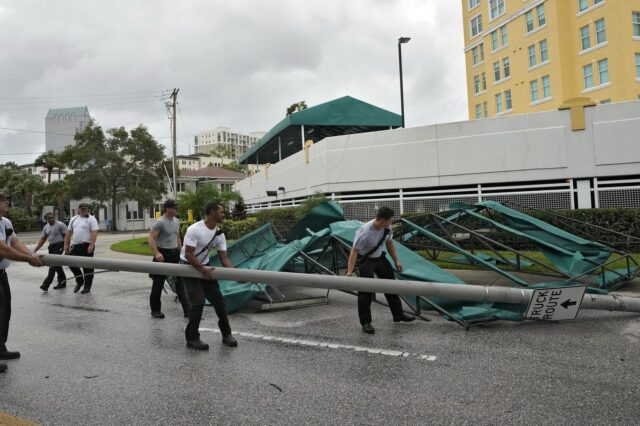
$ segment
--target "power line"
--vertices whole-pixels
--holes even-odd
[[[171,92],[171,90],[153,90],[155,91],[132,92],[128,92],[105,94],[98,94],[76,95],[69,95],[47,96],[32,96],[10,97],[0,97],[0,99],[6,99],[10,100],[21,99],[44,99],[67,98],[103,97],[118,96],[123,96],[136,95],[160,93],[163,95],[167,92]]]

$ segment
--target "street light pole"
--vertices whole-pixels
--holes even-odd
[[[404,102],[403,87],[403,81],[402,60],[401,45],[410,41],[410,37],[400,37],[398,40],[399,67],[400,81],[400,85],[401,107],[401,116],[402,128],[406,127],[405,126]]]

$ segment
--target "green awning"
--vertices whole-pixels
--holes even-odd
[[[383,130],[401,126],[401,116],[349,96],[340,98],[293,113],[287,116],[275,126],[263,137],[238,159],[240,163],[256,163],[258,159],[261,164],[268,162],[272,163],[278,161],[278,156],[273,157],[273,148],[278,149],[278,138],[280,135],[283,145],[293,141],[292,147],[282,146],[281,158],[284,158],[302,149],[302,142],[301,126],[305,126],[305,140],[311,139],[317,142],[326,137]]]

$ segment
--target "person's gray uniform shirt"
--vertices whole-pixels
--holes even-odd
[[[152,227],[152,230],[158,232],[158,235],[156,241],[158,248],[171,249],[177,248],[177,237],[179,230],[179,220],[174,217],[172,221],[167,220],[163,215]]]

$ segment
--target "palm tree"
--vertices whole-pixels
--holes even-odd
[[[47,183],[51,183],[51,178],[52,170],[57,167],[58,169],[58,176],[60,179],[60,169],[63,165],[60,155],[51,150],[50,150],[40,155],[35,161],[33,165],[44,167],[47,171],[48,177]]]
[[[231,201],[243,201],[242,197],[238,192],[228,191],[220,191],[217,186],[211,183],[207,183],[196,188],[196,190],[188,189],[178,196],[179,213],[182,218],[187,218],[187,210],[192,210],[195,220],[200,220],[204,215],[204,208],[207,203],[214,201],[226,205]]]
[[[69,183],[65,180],[58,180],[49,184],[40,191],[39,198],[43,204],[53,204],[57,206],[60,221],[66,217],[67,206],[71,198],[70,193],[70,188]]]

